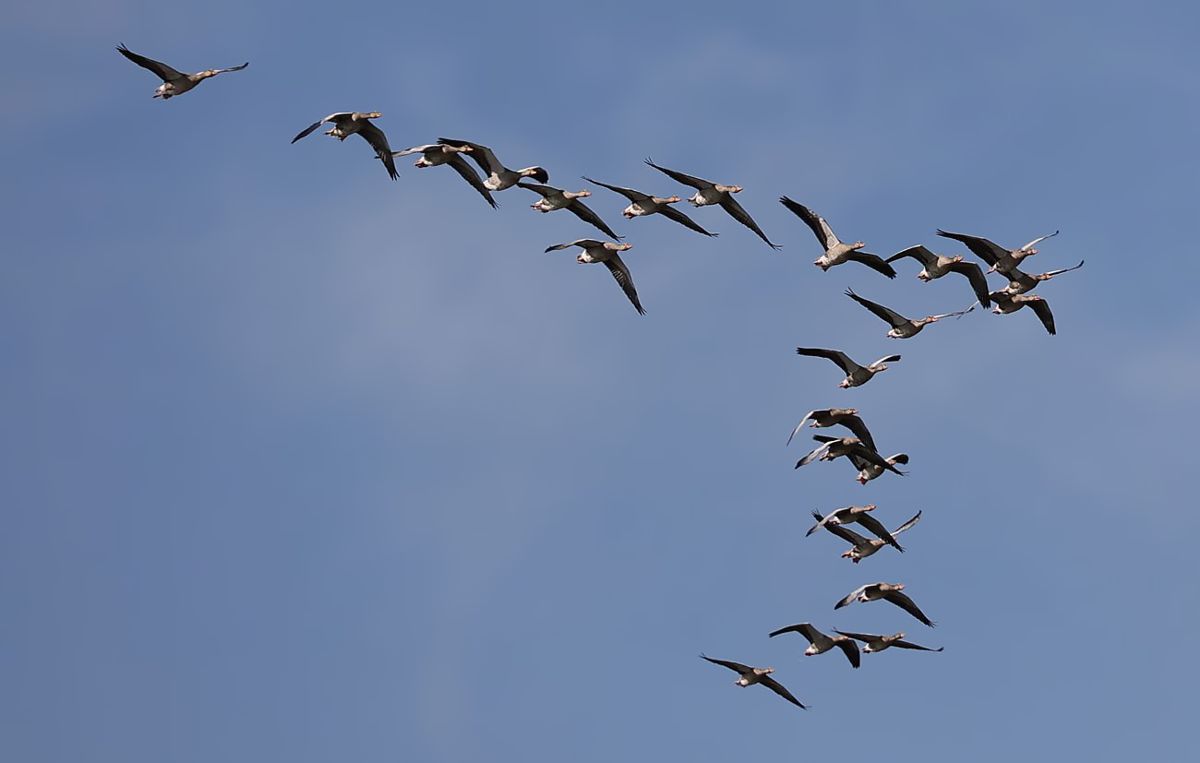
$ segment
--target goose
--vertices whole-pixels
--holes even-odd
[[[1048,280],[1058,275],[1081,268],[1086,261],[1082,260],[1078,265],[1068,268],[1058,269],[1035,275],[1029,275],[1014,267],[1006,274],[1010,282],[1004,291],[1010,294],[1023,294],[1033,289],[1042,281]]]
[[[191,90],[204,80],[224,73],[243,70],[248,66],[249,62],[233,67],[206,70],[195,73],[182,73],[163,63],[132,52],[123,43],[115,49],[129,60],[155,74],[164,81],[156,90],[152,98],[160,98],[164,101]]]
[[[904,592],[904,583],[868,583],[853,590],[834,606],[834,609],[840,609],[856,601],[877,601],[882,599],[893,603],[926,625],[933,627],[935,622],[925,617],[925,613]]]
[[[605,242],[591,239],[580,239],[571,242],[553,245],[545,249],[546,253],[573,247],[581,247],[584,251],[577,256],[577,262],[581,264],[601,263],[605,264],[639,314],[646,314],[640,302],[629,271],[618,253],[632,248],[633,244]]]
[[[824,461],[833,460],[839,457],[856,457],[863,462],[895,473],[905,477],[906,473],[897,469],[892,462],[887,461],[876,452],[868,448],[857,438],[850,437],[842,438],[836,438],[820,435],[814,435],[813,439],[823,444],[808,453],[797,462],[796,469],[818,460]]]
[[[905,633],[901,632],[890,635],[879,635],[845,632],[834,629],[837,634],[864,642],[863,652],[870,653],[877,653],[892,647],[903,649],[937,652],[943,652],[945,647],[933,648],[922,646],[904,640]]]
[[[934,627],[935,623],[928,618],[907,595],[902,592],[906,585],[900,583],[892,584],[881,582],[877,582],[859,587],[835,604],[834,610],[847,606],[855,601],[866,602],[885,600],[903,609],[927,626]]]
[[[847,528],[843,522],[827,522],[823,525],[827,531],[852,544],[852,548],[842,553],[842,558],[848,558],[854,563],[859,563],[862,559],[872,555],[881,549],[885,545],[890,545],[882,537],[874,538],[867,538]],[[890,534],[893,538],[909,529],[919,522],[921,515],[920,511]],[[819,513],[814,511],[812,515],[818,522],[818,527],[824,519]]]
[[[920,244],[908,248],[886,259],[885,262],[890,263],[909,256],[921,262],[923,267],[917,277],[925,283],[939,278],[951,272],[958,273],[967,278],[976,297],[985,308],[990,306],[988,295],[989,291],[985,275],[977,263],[965,262],[962,254],[949,257],[936,254]]]
[[[1033,247],[1042,240],[1058,235],[1059,231],[1037,238],[1014,250],[1005,249],[987,239],[966,234],[949,232],[939,229],[937,235],[962,242],[975,254],[990,265],[988,273],[994,272],[1007,273],[1027,257],[1037,254],[1038,250]]]
[[[856,480],[862,485],[884,474],[885,468],[875,463],[865,460],[854,453],[847,456],[855,468],[859,470]],[[908,464],[909,456],[904,453],[898,453],[883,459],[886,463],[893,466],[897,464]]]
[[[762,668],[749,666],[736,662],[711,658],[701,652],[700,657],[708,662],[725,667],[739,674],[739,679],[734,683],[738,686],[745,687],[760,684],[768,688],[783,698],[802,709],[809,709],[794,697],[786,688],[769,675],[774,672],[774,668],[770,667]]]
[[[813,264],[825,271],[832,267],[851,261],[859,262],[890,278],[895,278],[897,274],[894,268],[877,255],[859,251],[866,245],[863,241],[857,241],[851,244],[842,243],[825,220],[807,207],[783,195],[779,200],[785,207],[803,220],[811,228],[825,252]]]
[[[845,408],[833,408],[831,409],[819,409],[808,412],[801,420],[792,431],[787,443],[789,445],[793,438],[803,427],[805,423],[811,420],[813,428],[825,428],[837,425],[845,426],[868,447],[873,450],[877,450],[872,437],[864,422],[858,415],[857,409]]]
[[[1027,306],[1036,314],[1048,333],[1052,336],[1056,334],[1054,317],[1048,304],[1040,295],[1014,294],[1004,290],[999,291],[992,292],[990,296],[995,303],[992,312],[996,314],[1009,314],[1017,311]]]
[[[668,197],[655,197],[633,189],[608,184],[583,176],[584,180],[615,192],[629,199],[631,203],[621,212],[626,219],[655,214],[660,214],[694,231],[710,237],[716,237],[720,234],[707,231],[684,213],[670,206],[681,201],[681,197],[675,195]]]
[[[622,237],[615,234],[603,220],[592,210],[579,200],[590,196],[591,192],[586,190],[571,192],[549,186],[523,182],[519,182],[518,186],[539,194],[542,198],[530,206],[537,211],[546,213],[561,209],[567,209],[582,220],[597,228],[611,238],[619,241]]]
[[[437,142],[460,146],[467,146],[472,149],[470,156],[486,174],[484,185],[489,191],[499,191],[508,189],[517,184],[522,178],[531,177],[542,183],[548,183],[549,176],[546,170],[537,166],[528,167],[518,170],[510,170],[500,163],[492,150],[486,146],[468,141],[456,140],[440,137]]]
[[[441,143],[416,146],[392,153],[392,157],[402,157],[417,153],[422,155],[413,165],[418,168],[424,168],[442,165],[449,165],[469,184],[478,192],[493,209],[497,208],[497,203],[477,173],[462,157],[461,153],[470,153],[473,149],[469,146],[457,146]]]
[[[876,507],[875,503],[862,506],[849,506],[834,510],[823,516],[819,512],[813,511],[812,515],[818,522],[806,532],[806,538],[823,527],[832,532],[836,529],[843,529],[846,524],[857,523],[876,536],[882,544],[891,545],[903,554],[904,550],[885,526],[870,514]],[[840,533],[834,533],[844,538]]]
[[[805,356],[826,358],[838,365],[847,375],[839,385],[843,389],[860,386],[866,383],[878,373],[888,369],[887,363],[898,362],[901,358],[899,354],[885,356],[865,367],[858,364],[841,351],[827,349],[796,347],[797,354]]]
[[[349,136],[357,133],[369,143],[385,166],[391,179],[396,180],[398,176],[394,162],[393,154],[383,131],[369,121],[382,116],[380,112],[337,112],[329,115],[314,123],[297,134],[292,140],[292,144],[309,135],[323,124],[332,122],[334,126],[324,133],[343,142]]]
[[[733,197],[732,194],[740,193],[744,188],[737,185],[722,185],[680,172],[661,167],[648,158],[644,162],[649,166],[665,174],[680,183],[697,189],[696,193],[688,200],[693,206],[698,207],[718,204],[736,220],[752,231],[773,249],[778,250],[782,247],[770,241],[758,225]]]
[[[836,647],[842,650],[853,668],[860,668],[860,655],[857,643],[853,638],[842,636],[828,636],[817,629],[809,623],[801,623],[780,628],[768,634],[770,638],[792,632],[802,635],[811,645],[804,650],[804,656],[811,656],[824,653]]]
[[[886,337],[899,339],[910,338],[917,334],[927,325],[948,317],[959,317],[974,310],[974,305],[962,311],[931,315],[918,319],[910,319],[880,304],[861,297],[848,288],[845,294],[877,316],[890,324],[892,328],[887,332]]]

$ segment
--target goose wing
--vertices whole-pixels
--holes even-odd
[[[901,355],[897,354],[892,354],[881,358],[876,361],[871,365],[877,365],[882,363],[886,363],[897,362],[901,360]]]
[[[872,437],[864,422],[858,415],[851,414],[842,417],[838,423],[847,428],[869,448],[878,451]]]
[[[740,674],[748,674],[753,672],[753,667],[736,662],[711,658],[702,653],[698,656],[711,663],[720,665]]]
[[[447,162],[466,182],[480,194],[494,210],[498,205],[491,193],[484,185],[477,172],[458,154],[453,154]]]
[[[929,619],[920,609],[911,598],[901,591],[888,591],[884,593],[884,598],[895,605],[903,609],[927,626],[934,627],[934,622]]]
[[[903,640],[895,640],[889,646],[903,649],[918,650],[922,651],[939,652],[944,651],[944,647],[934,648],[927,647]]]
[[[890,263],[906,257],[910,257],[919,261],[927,268],[936,264],[937,259],[934,253],[922,245],[915,245],[893,255],[885,259],[885,263]]]
[[[639,314],[645,315],[645,311],[640,302],[629,271],[618,254],[613,254],[604,262],[611,273]]]
[[[817,348],[812,348],[796,347],[797,354],[814,357],[822,357],[830,360],[840,367],[848,376],[858,369],[862,368],[841,351]],[[897,360],[900,356],[894,356]]]
[[[437,142],[457,146],[468,146],[472,149],[469,153],[471,157],[487,175],[498,173],[504,171],[504,167],[497,159],[495,155],[489,147],[469,141],[456,140],[440,137]]]
[[[643,201],[651,198],[651,196],[634,189],[607,184],[584,176],[581,176],[585,181],[605,188],[615,192],[623,196],[633,202]]]
[[[855,601],[866,589],[874,585],[878,585],[877,583],[860,586],[842,599],[835,605],[834,610],[839,609],[848,605]]]
[[[662,167],[656,164],[650,158],[646,158],[644,163],[662,172],[678,182],[695,188],[699,190],[704,190],[713,186],[712,182],[680,172]]]
[[[367,141],[370,146],[375,150],[377,156],[384,164],[391,179],[395,181],[398,177],[393,155],[384,132],[368,120],[365,125],[358,130],[357,134]]]
[[[295,136],[290,143],[294,143],[310,134],[322,125],[328,122],[352,116],[353,112],[339,112],[327,116],[310,125]]]
[[[922,511],[918,511],[915,515],[891,533],[894,536],[898,535],[914,527],[920,520],[922,515]]]
[[[852,447],[852,455],[858,456],[861,460],[875,465],[881,468],[904,477],[906,473],[898,469],[876,452],[861,444]]]
[[[835,633],[853,639],[867,643],[880,639],[881,637],[877,635],[852,632],[847,632],[835,629]]]
[[[846,259],[864,264],[889,278],[895,278],[897,274],[894,268],[877,255],[861,251],[861,250],[850,251],[846,256]]]
[[[782,247],[770,241],[762,230],[752,218],[736,200],[731,194],[726,193],[721,197],[720,206],[726,211],[736,220],[752,231],[772,248],[779,251]]]
[[[798,203],[786,196],[782,196],[779,200],[787,209],[802,219],[810,228],[824,249],[828,250],[841,243],[828,224],[823,218],[804,205]]]
[[[417,153],[424,153],[433,149],[440,148],[442,144],[424,144],[426,145],[415,146],[399,151],[393,152],[393,156],[398,158]]]
[[[855,532],[844,525],[836,523],[829,523],[822,518],[814,511],[813,516],[822,519],[813,529],[822,526],[831,533],[854,546],[863,546],[868,544],[867,538]]]
[[[614,240],[618,241],[623,238],[616,234],[611,229],[593,210],[584,203],[576,199],[572,199],[566,208],[579,218],[601,231]]]
[[[250,62],[246,62],[240,65],[212,70],[214,76],[219,74],[237,71],[247,68]]]
[[[1042,275],[1048,279],[1060,274],[1076,270],[1083,267],[1085,260],[1081,260],[1076,266],[1048,271]]]
[[[784,627],[776,630],[768,634],[769,638],[784,634],[794,632],[800,634],[810,643],[824,635],[809,623],[801,623]]]
[[[830,442],[826,442],[811,451],[799,460],[794,468],[799,468],[819,459],[830,447]]]
[[[166,82],[183,77],[183,74],[168,65],[133,52],[122,43],[116,50],[129,60],[153,73]]]
[[[516,184],[528,190],[534,191],[544,198],[562,194],[562,189],[555,188],[550,186],[520,181]]]
[[[903,553],[904,550],[882,523],[869,514],[865,513],[861,513],[856,516],[856,521],[867,530],[898,550]]]
[[[792,431],[787,442],[788,446],[796,434],[803,428],[805,424],[819,412],[818,410],[814,410],[805,414],[800,421]]]
[[[716,237],[720,234],[708,231],[698,224],[685,213],[669,205],[665,205],[657,209],[658,213],[694,231],[710,237]]]
[[[761,677],[759,683],[768,688],[783,698],[802,709],[809,709],[798,700],[780,683],[768,675]]]
[[[847,289],[845,294],[875,315],[887,322],[894,327],[898,327],[909,324],[910,320],[891,309],[870,300],[861,297],[855,293],[851,289]]]
[[[959,241],[967,246],[967,248],[990,265],[995,265],[997,261],[1008,256],[1010,252],[1002,247],[987,239],[966,234],[947,232],[938,228],[937,235]]]
[[[1044,240],[1058,235],[1061,231],[1057,230],[1055,232],[1038,237],[1022,246],[1018,251],[1027,251],[1034,246]]]
[[[975,295],[982,306],[986,308],[990,306],[989,290],[985,275],[979,265],[970,262],[960,261],[947,266],[950,271],[961,274],[967,278]]]
[[[1039,298],[1035,300],[1030,300],[1025,303],[1038,317],[1048,333],[1052,336],[1056,334],[1054,318],[1049,305],[1044,299]]]
[[[547,247],[544,251],[546,253],[578,246],[585,249],[602,246],[604,242],[592,239],[579,239],[571,242],[558,244]]]
[[[842,650],[852,667],[856,669],[860,667],[861,656],[859,648],[856,642],[851,638],[835,639],[835,645]]]

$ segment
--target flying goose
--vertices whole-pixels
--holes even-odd
[[[902,592],[904,584],[889,584],[882,581],[862,586],[849,594],[837,603],[834,608],[836,610],[848,605],[855,601],[866,602],[885,600],[903,609],[927,626],[934,627],[935,623],[928,618],[907,595]]]
[[[825,529],[836,536],[850,543],[852,548],[842,553],[842,558],[848,558],[856,564],[863,559],[873,554],[889,543],[881,537],[875,538],[867,538],[849,529],[841,522],[827,522],[819,513],[814,511],[812,515],[818,522],[818,527],[824,522]],[[898,535],[914,526],[920,519],[920,512],[896,529],[890,532],[893,539]]]
[[[469,184],[484,197],[485,201],[493,208],[497,208],[497,203],[477,173],[462,157],[461,153],[470,153],[473,149],[469,146],[457,146],[441,143],[414,146],[391,154],[395,157],[401,157],[420,152],[421,156],[413,165],[418,168],[424,168],[442,165],[449,165]]]
[[[824,653],[835,647],[841,649],[854,669],[860,667],[860,657],[858,645],[854,639],[846,636],[837,636],[831,637],[821,632],[809,623],[801,623],[784,627],[769,633],[769,637],[773,637],[790,632],[794,632],[803,636],[811,645],[803,651],[805,656],[811,656]]]
[[[883,474],[885,467],[869,461],[851,452],[848,457],[855,468],[859,470],[856,480],[863,485],[872,480],[877,478]],[[904,453],[898,453],[883,459],[886,463],[893,466],[897,464],[908,464],[909,456]]]
[[[982,270],[976,263],[965,262],[963,255],[948,257],[936,254],[920,244],[908,248],[886,259],[885,262],[890,263],[906,257],[911,257],[922,262],[923,268],[917,277],[925,282],[940,278],[950,272],[959,273],[967,278],[975,295],[983,307],[989,307],[989,290],[985,276]]]
[[[858,523],[867,530],[877,536],[881,544],[891,545],[903,554],[904,550],[885,526],[870,514],[876,507],[875,503],[862,506],[849,506],[834,510],[823,516],[819,512],[813,511],[812,515],[818,522],[806,532],[806,538],[823,527],[843,538],[847,539],[845,535],[835,532],[836,529],[844,529],[845,524]],[[861,539],[862,537],[847,530],[847,532]]]
[[[784,195],[779,200],[785,207],[803,220],[810,228],[825,251],[813,264],[825,271],[832,267],[851,261],[859,262],[891,278],[896,278],[896,271],[879,256],[859,251],[866,245],[860,240],[851,244],[842,243],[825,220],[810,209]]]
[[[987,239],[966,234],[949,232],[939,229],[937,235],[962,242],[975,254],[990,265],[988,273],[994,272],[1007,273],[1013,268],[1018,266],[1022,260],[1029,256],[1037,254],[1038,250],[1032,247],[1043,240],[1058,235],[1059,231],[1037,238],[1014,250],[1008,250]]]
[[[734,683],[741,687],[747,687],[760,683],[788,701],[803,709],[808,709],[805,705],[798,701],[788,690],[769,675],[774,672],[774,668],[770,667],[762,668],[748,666],[737,662],[722,660],[711,658],[701,652],[700,657],[708,662],[725,667],[739,674],[739,679]]]
[[[877,653],[892,647],[904,649],[937,652],[943,652],[945,647],[933,648],[922,646],[903,640],[905,635],[902,631],[892,635],[879,635],[845,632],[835,629],[836,633],[865,643],[862,652],[871,653]]]
[[[890,338],[904,339],[913,337],[917,334],[927,325],[948,317],[959,317],[974,310],[974,305],[962,311],[931,315],[918,319],[910,319],[880,304],[861,297],[851,290],[847,288],[846,295],[892,326],[886,335]]]
[[[439,137],[437,142],[458,146],[468,146],[472,149],[470,156],[483,170],[486,175],[484,186],[491,191],[505,190],[515,185],[524,177],[532,177],[540,183],[548,183],[549,176],[546,170],[537,166],[528,167],[518,170],[510,170],[500,163],[494,153],[489,147],[476,143]]]
[[[680,183],[697,189],[696,193],[687,200],[696,207],[718,204],[736,220],[752,231],[772,248],[777,250],[782,247],[772,243],[758,225],[731,195],[741,192],[743,188],[737,185],[726,185],[718,184],[680,172],[661,167],[648,158],[645,163]]]
[[[383,116],[378,112],[337,112],[329,115],[314,123],[297,134],[292,140],[293,144],[310,134],[323,124],[332,122],[334,126],[324,133],[343,142],[349,136],[357,133],[366,140],[375,151],[377,156],[384,164],[392,180],[396,180],[398,175],[394,162],[393,154],[383,131],[369,121]]]
[[[823,444],[811,451],[799,460],[794,468],[799,468],[817,460],[830,461],[840,457],[857,457],[861,462],[871,464],[880,469],[891,471],[901,476],[905,476],[905,472],[898,470],[893,463],[886,460],[875,451],[866,447],[858,438],[849,437],[843,438],[837,438],[814,434],[813,439]]]
[[[1010,282],[1004,291],[1010,294],[1023,294],[1033,289],[1042,281],[1048,280],[1060,274],[1072,271],[1080,268],[1085,264],[1083,259],[1079,264],[1068,268],[1058,269],[1035,275],[1029,275],[1014,267],[1006,274]]]
[[[838,365],[847,375],[839,385],[843,389],[860,386],[866,383],[878,373],[888,369],[887,363],[897,362],[902,358],[898,354],[885,356],[865,367],[858,364],[841,351],[825,349],[797,347],[796,352],[801,355],[826,358]]]
[[[579,199],[589,197],[592,193],[586,190],[571,192],[549,186],[523,182],[518,182],[519,186],[539,194],[542,198],[530,206],[539,212],[546,213],[561,209],[567,209],[579,218],[593,226],[611,238],[618,241],[623,237],[616,235],[599,216]]]
[[[990,298],[996,303],[991,312],[997,314],[1009,314],[1017,311],[1026,306],[1033,310],[1049,334],[1054,336],[1056,332],[1054,318],[1048,303],[1040,295],[1016,294],[1011,293],[1006,290],[991,292]]]
[[[129,60],[155,74],[163,80],[152,97],[167,100],[190,90],[206,79],[224,73],[242,70],[248,66],[248,62],[232,67],[206,70],[195,73],[182,73],[167,65],[133,52],[122,43],[116,50]]]
[[[621,212],[626,219],[654,214],[660,214],[694,231],[710,237],[715,237],[720,234],[709,232],[695,222],[684,213],[670,206],[681,201],[681,197],[675,195],[668,197],[655,197],[633,189],[608,184],[583,176],[585,181],[595,184],[613,191],[629,199],[631,203]]]
[[[618,253],[632,248],[633,244],[605,242],[591,239],[580,239],[571,242],[553,245],[547,248],[546,253],[577,246],[585,250],[576,257],[578,263],[582,264],[601,263],[605,264],[639,314],[646,314],[640,302],[629,271]]]
[[[825,428],[840,424],[846,427],[853,433],[868,447],[873,450],[877,450],[872,437],[864,422],[857,414],[857,409],[845,408],[833,408],[829,409],[819,409],[808,412],[801,420],[792,431],[788,439],[789,446],[793,438],[803,427],[805,423],[811,420],[813,428]]]

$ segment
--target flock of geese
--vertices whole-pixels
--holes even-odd
[[[959,242],[990,267],[986,271],[963,255],[941,255],[917,244],[886,258],[863,251],[865,242],[843,243],[823,217],[785,195],[778,200],[812,230],[823,252],[813,263],[824,271],[853,261],[892,279],[898,274],[892,264],[909,257],[922,264],[917,277],[925,283],[953,273],[965,277],[976,301],[964,310],[911,318],[848,290],[845,295],[891,326],[885,336],[896,339],[911,339],[929,325],[950,317],[958,318],[980,306],[1004,315],[1028,306],[1051,336],[1056,333],[1054,317],[1044,297],[1029,294],[1041,282],[1082,267],[1083,263],[1030,276],[1018,267],[1039,251],[1034,247],[1059,231],[1035,239],[1013,250],[981,237],[938,230],[936,235]],[[539,165],[510,170],[488,146],[473,141],[438,137],[436,142],[393,151],[384,132],[372,121],[381,118],[381,112],[335,112],[309,125],[292,139],[293,144],[327,124],[325,134],[342,141],[356,133],[368,143],[392,180],[399,178],[394,158],[417,155],[416,168],[450,165],[492,208],[498,207],[493,194],[518,186],[539,195],[531,209],[544,213],[565,209],[610,239],[583,238],[546,247],[545,252],[579,248],[579,264],[604,263],[638,314],[645,314],[629,269],[619,254],[633,248],[582,200],[591,196],[590,190],[568,191],[548,185],[549,173]],[[800,459],[795,467],[846,457],[862,485],[888,472],[902,476],[909,457],[902,452],[883,458],[856,408],[829,408],[809,411],[789,435],[788,444],[809,424],[814,428],[845,427],[853,437],[812,436],[819,445]],[[816,522],[805,535],[824,530],[851,546],[840,555],[856,564],[887,546],[905,551],[896,538],[920,522],[922,511],[891,531],[874,515],[876,504],[848,506],[812,515]],[[936,652],[943,650],[907,641],[903,632],[884,635],[835,630],[831,636],[806,621],[771,631],[769,638],[794,633],[807,640],[806,657],[840,649],[853,668],[860,668],[860,653],[877,653],[892,648]],[[743,187],[717,183],[662,166],[647,158],[644,163],[679,184],[695,189],[687,201],[694,207],[719,206],[774,250],[779,249],[734,197]],[[627,219],[658,214],[705,237],[718,236],[672,205],[685,200],[680,195],[659,196],[584,176],[582,180],[623,196],[629,203],[621,213]],[[116,51],[163,80],[152,97],[164,100],[189,92],[207,78],[245,69],[248,64],[187,74],[121,46]],[[834,611],[858,602],[888,601],[930,628],[936,625],[904,591],[904,583],[879,582],[862,585],[836,602]],[[839,388],[861,387],[902,357],[891,353],[864,367],[839,350],[798,346],[798,355],[829,359],[846,374]],[[774,669],[700,655],[705,660],[738,673],[737,686],[763,685],[799,708],[808,708],[772,676]],[[988,285],[987,274],[1003,275],[1008,284],[994,291]],[[468,157],[482,170],[482,175],[463,158]],[[855,524],[872,538],[849,529]]]

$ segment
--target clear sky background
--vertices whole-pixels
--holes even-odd
[[[1198,416],[1196,200],[1200,13],[1183,3],[821,3],[818,8],[743,3],[351,5],[117,2],[9,4],[0,13],[2,263],[0,314],[0,758],[13,761],[637,761],[881,755],[893,760],[1184,760],[1194,753],[1197,613],[1193,435]],[[660,218],[621,220],[622,199],[599,188],[589,202],[636,247],[625,256],[649,314],[637,316],[605,269],[543,248],[595,233],[566,212],[538,216],[527,191],[504,191],[494,212],[448,169],[415,170],[407,159],[393,184],[360,139],[287,141],[316,118],[340,110],[376,110],[394,149],[449,135],[489,144],[509,166],[544,165],[554,184],[579,189],[581,175],[664,194],[686,191],[640,163],[643,158],[746,189],[738,198],[783,250],[776,254],[716,208],[693,211],[720,239],[708,240]],[[972,297],[962,278],[920,284],[911,260],[894,282],[855,265],[819,272],[815,238],[775,200],[783,193],[815,208],[843,235],[885,255],[919,242],[950,254],[964,249],[932,235],[938,226],[1016,245],[1059,228],[1028,270],[1088,264],[1039,288],[1056,313],[1059,336],[1048,337],[1030,311],[941,323],[902,343],[841,293],[848,287],[914,316],[966,307]],[[884,452],[908,451],[912,473],[859,486],[845,462],[791,469],[808,444],[783,444],[805,410],[844,404],[859,407]],[[871,501],[891,526],[924,509],[903,556],[888,548],[855,567],[829,534],[805,538],[809,511]],[[806,658],[800,638],[767,640],[768,630],[798,622],[908,635],[945,653],[884,652],[852,672],[838,653]],[[113,52],[117,42],[183,70],[252,63],[165,104],[150,98],[158,80]],[[842,391],[833,365],[793,354],[796,344],[841,347],[864,361],[898,350],[905,358],[864,388]],[[844,593],[872,580],[902,581],[939,626],[930,630],[885,603],[831,609]],[[700,653],[767,666],[813,710],[804,713],[696,657]]]

